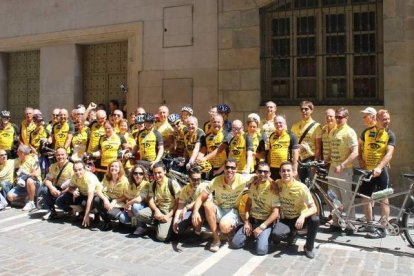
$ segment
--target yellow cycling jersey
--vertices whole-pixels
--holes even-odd
[[[68,136],[74,132],[74,128],[72,123],[68,121],[67,121],[62,124],[58,123],[54,125],[52,131],[52,135],[54,143],[54,148],[56,149],[60,147],[61,147],[65,148],[65,144],[68,138]],[[70,151],[70,147],[66,148],[66,149],[69,154]]]
[[[29,145],[30,133],[36,128],[36,124],[33,121],[29,123],[28,124],[26,120],[23,120],[20,125],[20,139],[23,144],[28,145]]]
[[[203,126],[203,130],[206,135],[210,133],[211,123],[212,122],[209,121],[205,122]]]
[[[280,206],[279,196],[271,188],[271,182],[267,180],[263,182],[255,185],[251,185],[248,194],[248,196],[251,200],[250,216],[256,219],[261,220],[266,220],[272,213],[275,208]]]
[[[101,125],[96,121],[93,121],[89,127],[90,129],[90,137],[87,146],[87,153],[92,153],[97,151],[99,147],[99,142],[101,137],[105,134],[105,130],[103,125]]]
[[[255,165],[256,167],[256,162],[255,153],[256,153],[260,143],[262,140],[265,144],[266,142],[266,134],[259,131],[256,131],[253,135],[249,134],[250,138],[251,138],[253,146],[253,161],[251,167],[251,172],[254,171]]]
[[[70,187],[78,188],[81,195],[87,196],[89,191],[90,192],[95,192],[95,188],[100,184],[99,180],[96,175],[88,171],[85,171],[85,174],[80,178],[79,178],[75,175],[74,174],[71,180]]]
[[[163,140],[161,135],[158,131],[154,129],[150,129],[150,130],[145,129],[140,131],[137,135],[137,143],[140,155],[140,159],[143,160],[149,161],[153,161],[155,160],[157,156],[158,146],[163,145]]]
[[[248,175],[244,175],[236,173],[233,182],[229,185],[225,183],[224,175],[220,175],[214,178],[206,187],[205,191],[209,194],[213,194],[213,202],[219,207],[224,208],[222,209],[238,208],[243,192],[247,185],[255,175],[254,174]]]
[[[76,159],[79,159],[86,151],[86,147],[90,136],[90,132],[89,128],[85,126],[80,130],[76,130],[72,138],[71,145],[73,153],[72,156],[76,156]]]
[[[0,149],[5,149],[3,150],[9,151],[12,149],[14,142],[16,139],[18,135],[17,127],[15,125],[8,123],[6,126],[0,129]]]
[[[221,130],[216,134],[212,133],[212,132],[205,136],[205,145],[207,150],[207,154],[212,152],[217,148],[224,142],[226,138],[223,130]],[[225,151],[223,151],[219,153],[214,157],[209,160],[209,161],[214,169],[217,169],[221,167],[224,163],[227,158],[227,155]]]
[[[184,139],[185,149],[188,157],[191,157],[192,154],[196,144],[201,142],[202,137],[203,139],[204,133],[201,129],[197,129],[192,135],[187,131],[184,135]]]
[[[150,188],[151,186],[149,182],[145,180],[141,180],[143,181],[138,185],[136,185],[132,183],[130,183],[125,191],[125,194],[124,194],[127,199],[127,200],[131,200],[140,196],[142,200],[146,200],[148,197],[150,192]]]
[[[330,131],[328,125],[324,125],[321,130],[322,147],[322,149],[323,147],[321,160],[327,160],[328,156],[329,156],[331,147],[331,140],[334,129],[336,129],[336,126],[332,129]]]
[[[119,152],[122,148],[122,145],[126,143],[126,139],[122,137],[115,133],[109,137],[105,135],[101,137],[99,144],[99,149],[101,152],[100,160],[100,164],[101,168],[99,168],[99,171],[106,168],[111,162],[118,159]]]
[[[275,132],[274,120],[268,120],[270,121],[264,120],[263,120],[260,126],[261,131],[265,134],[268,139],[272,133]],[[268,150],[269,142],[267,139],[265,142],[265,149]]]
[[[281,217],[289,219],[294,219],[298,217],[303,213],[307,211],[310,204],[314,203],[311,193],[306,185],[296,180],[292,180],[292,181],[286,184],[280,179],[275,181],[279,188],[280,209]]]
[[[37,128],[33,131],[30,134],[29,144],[39,152],[41,139],[44,139],[48,137],[48,135],[46,129],[42,126],[39,128]]]
[[[122,135],[120,133],[119,135],[125,138],[126,142],[128,145],[128,149],[132,149],[136,146],[136,142],[134,137],[133,137],[131,133],[127,132],[126,133]],[[126,169],[130,169],[134,166],[135,160],[127,160],[123,161],[125,170]]]
[[[379,164],[385,155],[387,151],[387,146],[395,146],[396,139],[395,135],[391,130],[382,128],[380,129],[375,126],[365,130],[360,137],[363,143],[363,152],[362,157],[365,163],[365,169],[372,170]]]
[[[73,177],[74,173],[73,169],[73,165],[71,162],[67,161],[66,165],[63,167],[63,170],[59,167],[57,163],[53,163],[49,168],[46,178],[47,179],[51,181],[54,186],[60,187],[64,182]],[[59,176],[59,179],[56,178]]]
[[[168,138],[169,136],[173,135],[173,131],[174,131],[170,124],[169,124],[167,120],[163,121],[165,122],[158,122],[155,124],[155,128],[162,136],[164,140]]]
[[[237,172],[241,172],[246,169],[247,161],[247,152],[249,151],[253,151],[253,144],[250,137],[246,134],[242,134],[237,138],[233,137],[230,141],[228,145],[229,153],[229,158],[236,160],[237,164]],[[252,168],[248,168],[249,170]]]
[[[331,141],[331,150],[330,154],[331,158],[331,165],[335,167],[339,165],[348,158],[350,154],[353,147],[357,147],[358,143],[357,136],[354,130],[346,124],[342,125],[344,126],[339,126],[333,131]],[[347,168],[352,168],[352,163],[347,164]]]
[[[292,156],[292,150],[297,149],[298,145],[295,136],[287,131],[283,130],[280,136],[277,136],[276,132],[272,133],[269,138],[269,142],[268,163],[271,168],[279,168],[282,162],[290,160]]]
[[[321,127],[319,123],[315,123],[306,134],[305,136],[300,143],[301,144],[308,144],[310,147],[310,151],[302,150],[299,153],[300,160],[303,160],[307,158],[311,157],[315,155],[316,145],[316,139],[320,139],[321,137]],[[316,121],[312,120],[314,119],[310,119],[306,121],[305,120],[301,120],[301,121],[292,125],[291,130],[293,134],[297,137],[298,141],[298,144],[301,137],[302,135],[310,125],[311,124]]]
[[[167,177],[164,177],[161,183],[151,183],[150,196],[154,198],[155,205],[165,214],[169,213],[174,207],[176,198],[178,198],[181,188],[178,183],[174,180],[172,180],[172,187],[174,191],[175,195],[172,195],[168,186],[168,181],[169,181]],[[155,193],[153,188],[153,186],[154,184],[155,186]]]
[[[119,199],[123,197],[128,189],[129,183],[127,177],[123,176],[115,183],[113,183],[105,177],[103,178],[102,185],[103,189],[102,190],[103,194],[107,196],[110,199]]]
[[[184,125],[180,125],[180,129],[178,130],[174,130],[173,134],[175,142],[175,145],[176,147],[174,151],[175,156],[184,156],[185,148],[184,136],[186,131],[186,129]]]

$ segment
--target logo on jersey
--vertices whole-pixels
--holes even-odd
[[[370,143],[369,146],[371,149],[375,150],[380,148],[380,145],[379,145],[375,143]]]

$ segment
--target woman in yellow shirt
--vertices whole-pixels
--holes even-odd
[[[102,182],[102,185],[98,185],[96,189],[96,195],[94,199],[94,205],[97,209],[100,215],[103,220],[103,224],[101,228],[102,232],[103,231],[111,230],[110,221],[119,219],[125,204],[125,195],[129,185],[129,183],[124,170],[121,162],[117,160],[113,160],[109,165]]]

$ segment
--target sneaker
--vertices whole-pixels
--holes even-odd
[[[316,256],[315,255],[313,251],[314,250],[308,250],[305,244],[304,249],[304,251],[307,258],[312,259]]]
[[[44,220],[52,220],[56,218],[57,216],[57,215],[56,211],[50,211],[41,218]]]
[[[36,209],[36,207],[34,201],[29,201],[29,203],[28,201],[22,209],[22,211],[31,211],[35,209]]]
[[[147,228],[146,227],[138,226],[134,232],[133,231],[133,235],[138,236],[142,236],[147,232]]]
[[[378,228],[373,231],[375,232],[369,233],[366,234],[366,238],[373,239],[385,238],[387,234],[385,229],[381,228]]]
[[[221,243],[221,241],[217,241],[219,242],[212,242],[209,249],[210,251],[215,253],[215,252],[219,251]]]
[[[365,224],[367,225],[363,225],[359,227],[357,231],[360,232],[364,232],[371,233],[375,232],[375,227],[373,225],[369,225]]]

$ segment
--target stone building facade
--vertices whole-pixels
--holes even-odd
[[[70,108],[89,99],[105,99],[100,90],[102,86],[109,90],[107,97],[116,97],[126,102],[129,112],[139,105],[154,112],[159,105],[165,104],[175,111],[184,104],[192,105],[201,122],[206,119],[209,105],[225,102],[232,106],[231,118],[244,119],[249,112],[263,113],[261,52],[260,10],[275,0],[111,0],[73,1],[39,0],[0,1],[0,55],[0,109],[9,108],[13,103],[17,109],[27,104],[36,105],[48,116],[54,106]],[[414,5],[413,0],[387,0],[382,3],[383,47],[383,90],[381,103],[373,107],[389,109],[392,115],[392,126],[398,138],[398,145],[392,165],[393,182],[398,182],[400,172],[414,170],[414,160],[408,153],[414,152],[414,116],[412,112],[414,101]],[[31,76],[27,77],[26,86],[11,78],[14,73],[13,64],[23,57],[19,53],[35,50],[35,54],[25,55],[28,66]],[[349,106],[351,117],[349,122],[359,134],[363,130],[362,117],[359,112],[365,105],[354,104]],[[279,111],[287,115],[289,124],[299,120],[300,116],[297,105],[279,105]],[[120,61],[111,54],[105,66],[112,72],[104,76],[98,72],[102,66],[100,58],[116,51],[121,54]],[[328,106],[317,106],[315,118],[323,122],[323,110]],[[119,83],[125,83],[128,88],[127,95],[117,94]],[[102,44],[109,45],[103,51]],[[110,43],[124,43],[119,45]]]

